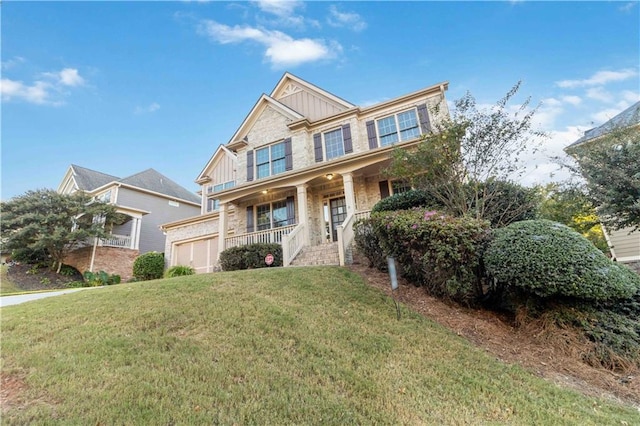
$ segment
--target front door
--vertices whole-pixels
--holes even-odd
[[[332,241],[337,241],[337,227],[342,224],[347,215],[346,199],[343,196],[343,198],[330,199],[330,208],[332,236]]]

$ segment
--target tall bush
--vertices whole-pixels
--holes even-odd
[[[490,233],[488,222],[468,217],[452,217],[433,210],[421,209],[371,214],[372,225],[375,233],[385,254],[395,258],[398,262],[403,275],[415,283],[426,287],[431,294],[469,304],[475,303],[482,295],[481,250]]]
[[[162,278],[164,270],[164,254],[157,252],[149,252],[141,255],[136,258],[133,265],[133,275],[138,280],[149,280]]]
[[[353,227],[354,231],[354,239],[356,247],[360,254],[366,257],[369,263],[369,267],[375,267],[381,271],[387,271],[388,268],[387,263],[386,256],[380,244],[378,237],[374,231],[371,219],[364,219],[356,222]]]
[[[372,209],[372,213],[387,211],[406,210],[417,207],[423,207],[442,208],[442,203],[441,203],[429,193],[425,191],[414,189],[384,198],[375,204]]]

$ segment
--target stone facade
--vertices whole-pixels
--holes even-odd
[[[93,266],[93,272],[105,271],[110,274],[115,274],[120,275],[122,282],[129,281],[133,276],[133,264],[135,260],[139,255],[139,251],[135,250],[111,247],[96,247],[95,256]],[[90,269],[93,250],[93,246],[88,246],[74,251],[69,254],[65,258],[63,263],[72,266],[82,273]]]

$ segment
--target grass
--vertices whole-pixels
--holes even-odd
[[[640,424],[639,411],[557,387],[514,366],[503,364],[445,329],[404,308],[399,322],[392,300],[364,284],[358,276],[337,268],[281,268],[183,277],[109,287],[97,292],[80,292],[33,303],[2,308],[2,375],[26,382],[24,391],[3,414],[3,424],[294,424],[576,424]]]
[[[0,294],[1,296],[20,293],[24,291],[17,287],[14,283],[9,280],[7,270],[8,272],[8,265],[0,265]]]

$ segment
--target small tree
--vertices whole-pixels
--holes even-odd
[[[387,171],[390,176],[409,180],[414,187],[426,191],[451,213],[458,216],[470,214],[479,219],[485,219],[490,215],[494,217],[518,217],[517,209],[530,210],[532,206],[511,203],[504,197],[517,192],[504,193],[504,185],[495,182],[510,184],[525,172],[521,159],[526,150],[535,149],[545,134],[532,130],[532,119],[537,109],[529,110],[529,99],[513,110],[507,105],[521,87],[519,82],[489,110],[479,109],[474,97],[469,93],[455,102],[455,109],[452,118],[436,126],[435,132],[424,136],[424,140],[412,152],[398,148],[393,153],[391,165]],[[496,211],[499,206],[512,210],[508,216]]]
[[[6,202],[0,204],[2,212],[2,227],[0,231],[0,237],[4,249],[11,250],[18,249],[27,249],[33,251],[44,251],[53,261],[52,268],[57,265],[57,272],[59,272],[66,255],[80,244],[84,243],[89,237],[105,237],[104,224],[109,222],[115,213],[113,206],[93,200],[88,196],[82,193],[68,194],[61,194],[49,189],[41,189],[29,191]]]

